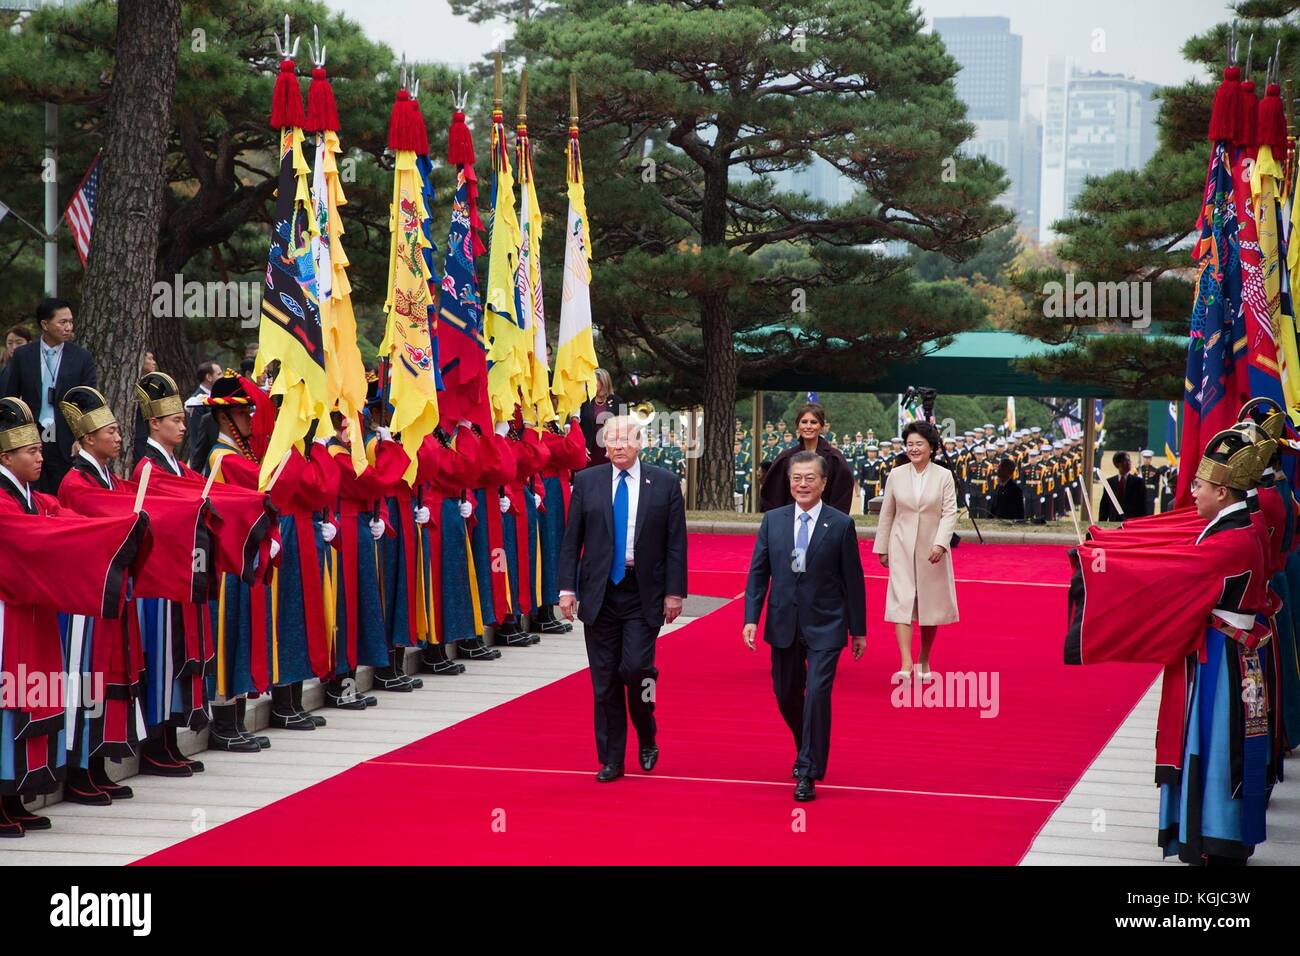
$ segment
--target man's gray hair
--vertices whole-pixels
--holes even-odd
[[[792,456],[789,463],[791,468],[800,464],[806,464],[814,462],[818,464],[820,477],[824,479],[828,477],[826,462],[824,458],[815,451],[802,450]]]
[[[636,440],[638,444],[644,444],[644,426],[641,420],[633,415],[615,415],[605,419],[602,429],[602,437],[616,431],[624,433],[628,437]]]

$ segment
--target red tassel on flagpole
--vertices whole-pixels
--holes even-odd
[[[464,111],[456,110],[453,115],[449,131],[448,150],[448,163],[452,165],[470,165],[476,162],[472,137],[465,120]]]
[[[294,60],[286,59],[281,61],[274,89],[270,125],[279,129],[303,126],[305,119],[301,92],[296,75]]]
[[[404,88],[398,91],[391,114],[388,141],[388,148],[396,152],[403,150],[416,151],[420,144],[419,131],[420,122],[410,108],[410,99],[408,91]],[[425,139],[427,144],[427,133]]]
[[[309,87],[305,130],[309,132],[338,131],[340,127],[335,97],[325,69],[317,66],[312,72],[312,78]]]
[[[1287,138],[1286,126],[1280,84],[1271,83],[1266,86],[1265,96],[1259,103],[1257,122],[1258,132],[1257,145],[1268,145],[1277,160],[1285,157]]]
[[[407,101],[407,108],[410,114],[413,134],[414,150],[417,155],[428,156],[430,147],[428,141],[427,126],[417,100],[412,98]]]
[[[1224,69],[1223,79],[1216,92],[1214,100],[1208,135],[1210,141],[1221,140],[1231,142],[1236,138],[1238,121],[1240,70],[1238,66],[1230,66]]]
[[[1257,127],[1258,99],[1256,95],[1256,87],[1253,80],[1244,80],[1239,84],[1238,129],[1238,135],[1234,141],[1237,146],[1248,149],[1254,147],[1258,144]]]

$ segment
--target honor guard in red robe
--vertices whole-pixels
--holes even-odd
[[[1268,714],[1258,647],[1271,636],[1259,616],[1275,609],[1267,587],[1269,561],[1247,508],[1247,491],[1256,485],[1262,472],[1260,451],[1246,430],[1230,429],[1217,433],[1209,442],[1191,489],[1202,525],[1200,533],[1190,541],[1177,529],[1162,543],[1148,536],[1136,546],[1122,546],[1123,530],[1070,551],[1074,574],[1069,593],[1069,625],[1065,645],[1066,664],[1118,661],[1159,663],[1165,668],[1156,740],[1156,780],[1161,789],[1159,842],[1165,853],[1194,864],[1244,862],[1263,839],[1268,767]],[[1152,605],[1149,594],[1177,594],[1180,600]]]
[[[51,828],[50,819],[27,811],[23,798],[56,791],[66,778],[65,711],[68,704],[67,672],[58,620],[59,612],[111,620],[123,613],[129,571],[147,537],[148,517],[132,512],[108,518],[80,517],[62,508],[53,497],[34,491],[33,483],[40,477],[43,461],[40,434],[29,408],[18,398],[0,398],[0,539],[6,543],[0,550],[0,734],[0,837],[21,837],[28,831]],[[70,574],[65,559],[75,553],[76,567]]]
[[[60,621],[70,692],[64,719],[69,764],[63,797],[70,802],[99,806],[109,806],[113,800],[131,798],[132,789],[109,780],[104,760],[119,761],[134,756],[145,731],[140,703],[145,659],[134,614],[119,614],[110,619],[93,616],[60,614]],[[70,511],[94,514],[77,506],[78,493],[89,490],[116,493],[123,511],[132,509],[134,497],[111,472],[112,463],[121,455],[122,439],[116,417],[101,393],[91,387],[79,386],[69,390],[57,406],[81,448],[59,486],[59,504]],[[79,688],[103,686],[103,696],[93,700]]]

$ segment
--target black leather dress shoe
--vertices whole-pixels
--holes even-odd
[[[540,637],[536,635],[521,631],[516,633],[504,634],[498,633],[495,639],[496,643],[511,647],[519,647],[530,646],[540,642]]]
[[[152,775],[170,777],[190,777],[194,771],[184,763],[173,761],[168,757],[146,753],[141,753],[137,772],[141,775]]]
[[[107,782],[95,781],[95,785],[103,792],[107,794],[113,800],[118,800],[129,799],[133,797],[133,790],[128,786]]]
[[[70,785],[65,785],[63,793],[63,799],[68,802],[92,806],[110,806],[112,802],[111,797],[96,787],[90,790],[83,790]]]
[[[646,772],[652,771],[656,765],[660,752],[657,745],[653,744],[639,748],[639,759],[641,768]]]
[[[624,775],[624,769],[622,764],[605,764],[601,769],[596,776],[597,782],[606,783],[618,779]]]
[[[807,802],[815,799],[815,785],[812,776],[802,776],[798,778],[794,793],[794,799],[799,802]]]

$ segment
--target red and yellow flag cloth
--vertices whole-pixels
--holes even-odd
[[[560,319],[552,387],[559,419],[565,421],[578,414],[580,406],[596,392],[595,373],[598,363],[594,347],[590,293],[591,269],[591,242],[585,202],[585,189],[576,116],[569,128],[569,139],[566,154],[566,175],[569,205],[568,210]]]
[[[521,119],[516,128],[516,166],[519,175],[521,204],[519,217],[520,239],[516,277],[517,301],[524,339],[526,360],[522,395],[525,414],[540,427],[544,422],[556,420],[556,413],[551,399],[541,269],[542,216],[535,187],[531,146],[526,125]]]
[[[309,167],[302,153],[305,117],[292,59],[280,62],[271,125],[280,129],[280,164],[274,220],[263,292],[255,375],[260,376],[273,361],[280,367],[269,394],[282,398],[269,446],[263,458],[258,482],[265,487],[279,462],[295,444],[304,439],[313,422],[324,417],[327,411],[324,346],[312,241],[319,233],[308,182]]]
[[[401,443],[411,462],[404,476],[409,485],[415,482],[419,447],[438,425],[439,415],[432,340],[429,324],[429,273],[424,251],[429,244],[422,227],[428,215],[422,195],[422,185],[416,162],[418,132],[410,128],[423,122],[412,119],[405,105],[410,97],[404,88],[398,94],[389,135],[389,146],[396,155],[390,221],[390,252],[386,330],[379,354],[389,362],[390,376],[389,403],[392,407],[391,430],[401,435]]]
[[[518,256],[521,243],[520,225],[513,205],[514,181],[510,163],[502,112],[498,104],[492,115],[493,123],[491,142],[492,161],[495,174],[492,193],[493,213],[489,231],[489,257],[486,299],[484,305],[485,329],[489,343],[488,358],[488,391],[493,420],[497,422],[510,421],[528,382],[528,356],[529,344],[521,318],[516,286]]]
[[[346,270],[349,262],[340,240],[345,231],[339,209],[348,202],[342,189],[336,157],[341,151],[336,103],[325,69],[318,65],[313,70],[308,96],[306,130],[315,134],[316,149],[313,180],[313,204],[319,232],[313,239],[325,357],[327,407],[353,422],[353,434],[361,434],[359,416],[365,406],[367,386],[364,364],[358,345],[356,321],[351,301],[351,289]],[[359,475],[368,464],[361,443],[355,443],[351,453],[354,469]]]

